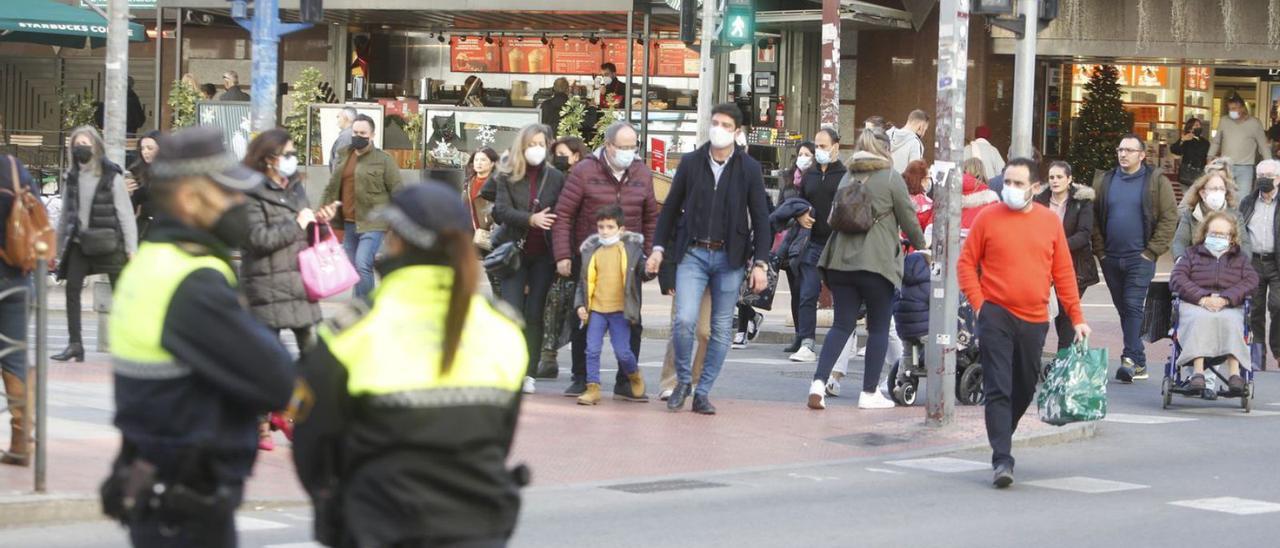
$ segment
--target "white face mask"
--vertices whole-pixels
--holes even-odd
[[[826,165],[831,163],[833,159],[830,151],[822,149],[818,149],[815,153],[815,160],[821,165]]]
[[[1210,191],[1203,197],[1205,205],[1210,209],[1215,210],[1221,210],[1225,204],[1225,191]]]
[[[735,137],[734,133],[718,125],[711,127],[709,134],[711,144],[713,148],[719,149],[723,149],[733,145],[735,141]]]
[[[1230,119],[1234,120],[1238,120],[1240,118],[1241,114],[1237,111],[1230,111],[1229,114]]]
[[[796,162],[796,166],[801,170],[807,170],[811,166],[813,161],[813,157],[809,156],[798,156]]]
[[[524,150],[524,156],[528,164],[534,166],[538,166],[542,164],[546,158],[547,150],[545,146],[530,146]]]
[[[613,167],[620,170],[628,168],[635,160],[637,151],[633,149],[629,150],[620,149],[616,149],[613,158]]]
[[[1006,206],[1015,211],[1021,211],[1028,205],[1027,191],[1015,189],[1007,185],[1002,188],[1001,195],[1002,199]]]
[[[611,246],[616,244],[620,242],[621,233],[619,232],[610,237],[599,236],[599,240],[602,246]]]
[[[298,164],[298,159],[296,155],[294,156],[283,156],[279,158],[276,167],[276,172],[285,178],[292,177],[297,172]]]

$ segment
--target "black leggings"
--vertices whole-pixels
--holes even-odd
[[[825,278],[834,299],[834,321],[822,347],[814,379],[826,382],[837,360],[856,326],[859,309],[865,304],[867,312],[866,320],[869,337],[866,348],[863,392],[872,392],[876,390],[887,352],[894,286],[889,280],[878,274],[866,271],[847,271],[825,270]]]
[[[524,256],[522,268],[500,282],[503,300],[521,312],[525,323],[524,331],[528,353],[527,374],[532,376],[540,359],[544,327],[544,311],[547,295],[556,274],[554,262],[549,254],[548,255]]]
[[[754,318],[756,313],[755,309],[750,306],[744,305],[738,305],[738,319],[737,332],[744,333],[748,332],[750,323]]]
[[[85,279],[90,273],[91,267],[89,258],[82,253],[78,244],[72,243],[67,250],[65,257],[67,263],[63,270],[66,274],[66,284],[65,289],[67,322],[70,344],[82,344],[81,307],[81,295]],[[114,290],[118,277],[118,273],[108,275],[110,285]]]

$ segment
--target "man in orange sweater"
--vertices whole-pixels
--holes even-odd
[[[958,264],[959,284],[977,313],[985,398],[985,423],[993,452],[994,484],[1001,489],[1012,484],[1014,459],[1011,453],[1012,434],[1034,395],[1045,340],[1049,325],[1050,282],[1057,290],[1057,294],[1073,323],[1077,341],[1086,338],[1090,331],[1082,316],[1071,255],[1060,220],[1054,212],[1032,201],[1039,171],[1036,162],[1025,158],[1014,158],[1005,166],[1001,197],[1005,207],[990,207],[980,213],[970,231]]]

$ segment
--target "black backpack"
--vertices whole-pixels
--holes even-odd
[[[872,196],[864,181],[855,177],[852,182],[839,188],[834,198],[828,221],[832,229],[839,232],[850,234],[866,233],[878,222],[886,216],[888,212],[875,217],[872,206]]]

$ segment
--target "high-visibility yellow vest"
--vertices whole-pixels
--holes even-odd
[[[483,296],[473,296],[455,359],[448,373],[442,373],[441,366],[445,322],[454,275],[448,266],[405,266],[390,273],[373,295],[373,307],[353,325],[337,333],[327,326],[321,328],[320,335],[331,353],[348,371],[347,392],[354,397],[370,396],[378,403],[399,407],[445,407],[465,405],[508,405],[519,391],[527,368],[527,352],[521,328],[517,323],[494,308]]]
[[[211,268],[223,274],[231,285],[236,285],[236,276],[229,265],[218,257],[194,255],[171,243],[144,242],[121,273],[114,295],[109,340],[115,374],[128,377],[147,379],[162,379],[175,378],[191,374],[189,365],[176,363],[173,356],[162,347],[161,340],[167,312],[177,288],[192,273],[203,268]]]

